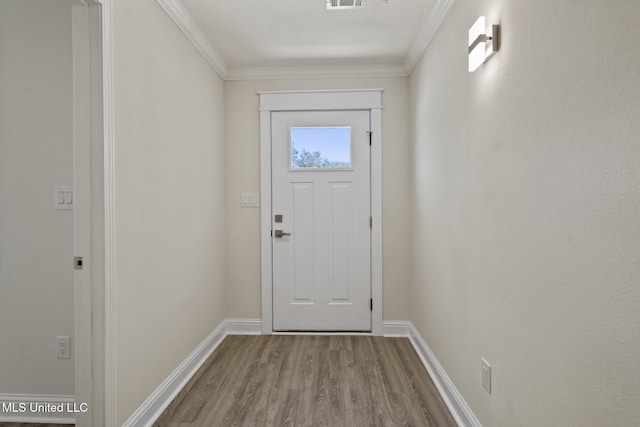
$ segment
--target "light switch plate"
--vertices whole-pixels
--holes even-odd
[[[257,193],[242,193],[241,196],[241,207],[259,207],[259,194]]]
[[[55,210],[73,210],[73,188],[69,186],[61,185],[54,185],[53,201]]]

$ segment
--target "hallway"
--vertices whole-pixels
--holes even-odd
[[[233,1],[183,0],[1,0],[0,5],[0,321],[0,422],[75,423],[79,427],[208,426],[212,424],[448,425],[500,427],[636,426],[640,411],[640,351],[640,25],[640,0],[539,2],[480,0],[366,0],[357,8],[332,9],[326,0]],[[349,179],[333,178],[337,215],[310,211],[317,185],[298,164],[293,129],[348,127],[335,119],[270,128],[280,114],[293,111],[370,111],[367,136],[349,140],[353,162],[343,175],[355,174],[358,159],[370,159],[369,199],[350,198]],[[369,331],[365,326],[308,327],[297,318],[284,327],[275,323],[273,298],[284,278],[313,276],[337,305],[353,295],[325,285],[334,267],[357,253],[360,273],[370,271],[370,294],[358,292],[358,314],[371,321],[371,336],[343,337],[271,336],[279,331],[338,330]],[[348,218],[356,199],[369,210],[352,221],[371,235],[349,257],[325,255],[329,235],[334,249],[348,248],[352,233],[308,226],[323,244],[296,245],[297,223]],[[15,409],[32,402],[85,405],[86,412]],[[290,192],[273,189],[274,158],[290,190],[304,196],[296,209]],[[295,248],[305,248],[305,267],[288,269],[277,255],[296,256]],[[338,93],[357,104],[337,109],[327,101]],[[378,104],[354,102],[373,90],[381,96]],[[287,105],[262,102],[270,93],[287,100]],[[483,64],[471,72],[471,63],[484,46]],[[300,305],[317,295],[300,286]],[[341,283],[351,283],[347,268],[340,268]],[[323,102],[306,103],[309,92],[320,96]],[[316,318],[336,320],[331,313]]]

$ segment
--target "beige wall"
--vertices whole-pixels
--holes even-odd
[[[632,426],[640,420],[640,286],[640,68],[640,3],[626,0],[522,1],[458,0],[411,78],[413,125],[413,243],[412,320],[484,426]],[[467,73],[467,30],[481,13],[502,23],[502,51],[474,74]],[[480,385],[480,357],[486,357],[493,366],[493,392],[489,396]]]
[[[53,187],[57,184],[72,186],[73,182],[72,148],[72,87],[71,10],[69,1],[3,0],[0,4],[0,344],[0,394],[49,394],[70,395],[74,393],[74,359],[55,359],[55,336],[60,335],[73,336],[73,271],[71,267],[73,252],[73,212],[53,210]]]
[[[227,195],[227,250],[228,316],[234,318],[261,318],[260,239],[260,209],[240,207],[241,192],[260,192],[260,179],[258,91],[285,90],[383,88],[383,283],[383,316],[384,320],[397,319],[406,319],[409,307],[409,227],[408,196],[409,175],[407,166],[409,162],[408,140],[408,78],[374,78],[370,79],[357,79],[229,81],[225,82],[226,187]]]
[[[225,281],[223,83],[183,34],[154,0],[115,0],[114,5],[115,123],[116,181],[115,220],[116,224],[115,263],[115,343],[117,424],[121,425],[183,360],[221,323],[225,316]]]

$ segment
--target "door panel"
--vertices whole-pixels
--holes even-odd
[[[293,300],[297,302],[303,301],[308,302],[313,301],[314,275],[309,273],[314,271],[314,205],[314,183],[296,183],[292,185],[293,194],[292,233],[296,238],[290,240],[292,263]]]
[[[330,300],[333,302],[344,302],[349,301],[352,284],[352,273],[351,269],[352,265],[352,259],[351,254],[353,250],[351,228],[352,220],[353,216],[352,211],[352,206],[353,200],[351,192],[352,187],[351,183],[330,183],[331,191],[331,222],[329,232],[330,239],[329,252],[329,277],[331,277],[331,296]]]
[[[272,237],[273,261],[273,330],[310,330],[369,331],[371,327],[370,297],[371,293],[370,252],[370,161],[368,132],[370,119],[368,111],[326,111],[322,112],[272,112]],[[275,215],[282,215],[282,222],[275,222]]]

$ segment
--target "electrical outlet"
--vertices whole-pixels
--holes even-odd
[[[481,374],[481,380],[482,386],[486,389],[489,394],[491,394],[491,365],[483,358],[481,358],[482,365],[481,368],[482,369]]]
[[[56,359],[70,359],[70,336],[56,336]]]

